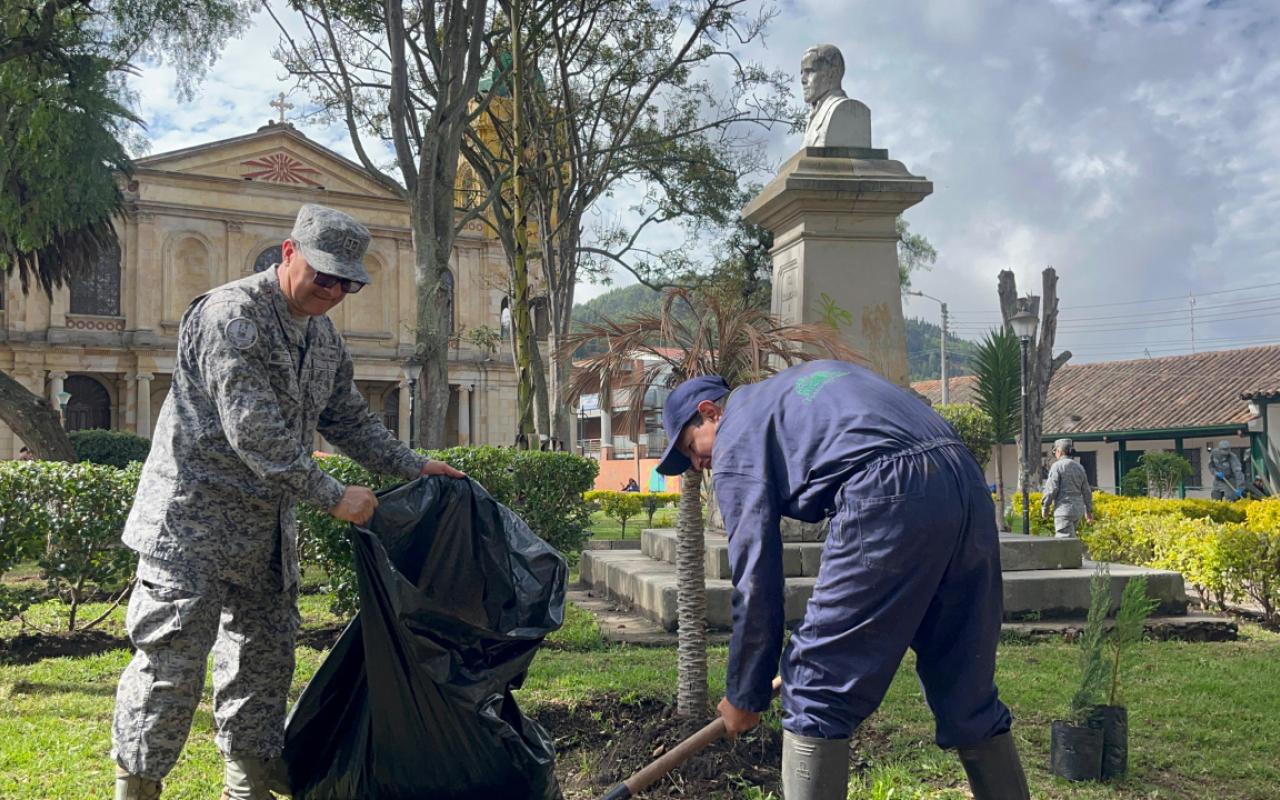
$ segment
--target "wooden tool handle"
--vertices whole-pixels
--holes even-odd
[[[635,796],[658,781],[670,772],[683,764],[709,746],[725,736],[726,732],[723,718],[719,717],[682,741],[670,750],[621,783],[613,787],[610,792],[603,796],[601,800],[624,800]],[[780,692],[782,683],[780,677],[775,677],[772,686],[772,696],[776,697]]]

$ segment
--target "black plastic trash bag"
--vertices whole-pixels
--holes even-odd
[[[562,625],[567,571],[565,558],[530,531],[525,522],[471,481],[429,476],[383,493],[368,530],[352,527],[361,608],[301,695],[287,722],[285,753],[295,800],[483,800],[560,798],[551,739],[539,725],[521,715],[513,698],[544,636]]]

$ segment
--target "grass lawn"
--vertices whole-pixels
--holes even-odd
[[[606,516],[603,512],[598,511],[591,514],[589,529],[592,533],[592,539],[639,539],[643,530],[649,526],[647,514],[643,512],[627,520],[626,529],[624,538],[622,526],[619,522]],[[664,508],[657,511],[654,518],[654,527],[673,527],[677,511],[673,508]],[[668,525],[663,525],[664,520]]]
[[[1246,623],[1240,642],[1211,644],[1148,642],[1135,651],[1122,691],[1130,713],[1131,777],[1116,785],[1072,785],[1048,775],[1049,722],[1065,710],[1076,673],[1076,648],[1066,644],[1006,644],[998,657],[1002,695],[1018,717],[1015,730],[1035,797],[1052,799],[1150,798],[1280,799],[1280,636]],[[72,800],[109,796],[112,768],[108,754],[115,683],[130,654],[122,649],[93,656],[52,658],[27,665],[0,663],[0,796],[8,800]],[[571,606],[566,625],[540,653],[519,696],[525,710],[534,714],[551,705],[590,707],[600,698],[673,700],[676,673],[674,649],[604,645],[589,615]],[[932,724],[908,660],[894,681],[883,708],[859,731],[859,765],[850,786],[850,798],[968,798],[959,762],[932,746]],[[166,800],[207,800],[220,790],[221,762],[214,747],[208,687],[186,749],[166,788]],[[328,613],[324,596],[304,595],[301,600],[305,629],[329,628],[340,621]],[[323,659],[324,653],[301,647],[294,684],[295,697]],[[722,688],[725,651],[722,647],[711,651],[713,694]],[[57,608],[46,604],[27,616],[42,624],[52,624]],[[106,631],[122,633],[122,610],[115,611]],[[731,796],[763,798],[768,794],[746,788]],[[17,629],[12,623],[0,625],[0,638],[12,637]]]

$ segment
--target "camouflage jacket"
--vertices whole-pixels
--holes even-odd
[[[1052,505],[1056,516],[1068,516],[1078,519],[1088,513],[1092,513],[1092,494],[1085,469],[1082,465],[1070,458],[1064,457],[1055,461],[1051,466],[1044,485],[1042,500],[1042,512],[1047,513]]]
[[[353,382],[353,362],[333,322],[326,316],[311,317],[305,337],[292,320],[274,268],[224,285],[195,299],[184,314],[179,330],[177,358],[169,394],[164,401],[123,538],[127,547],[191,573],[216,577],[241,585],[294,585],[298,575],[295,505],[300,499],[326,511],[340,501],[345,486],[319,469],[310,454],[316,431],[368,469],[413,479],[426,461],[396,439],[369,409]]]

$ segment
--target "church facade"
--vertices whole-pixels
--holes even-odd
[[[365,263],[374,282],[329,313],[354,356],[356,384],[374,411],[407,442],[410,404],[403,368],[414,347],[416,320],[413,253],[407,205],[348,159],[313,142],[287,123],[271,123],[254,133],[139,159],[125,191],[125,213],[115,221],[121,247],[100,262],[94,276],[46,297],[37,287],[24,296],[16,275],[6,280],[1,297],[0,368],[63,411],[66,429],[104,428],[131,431],[149,438],[169,388],[174,363],[179,320],[190,301],[208,289],[274,265],[300,206],[314,202],[345,211],[367,226],[373,237]],[[446,422],[447,444],[513,443],[516,381],[506,341],[493,352],[472,344],[465,333],[483,327],[499,329],[507,291],[507,270],[501,244],[474,223],[458,237],[452,258],[451,289],[450,403]],[[16,457],[23,444],[8,428],[0,424],[0,457]]]

